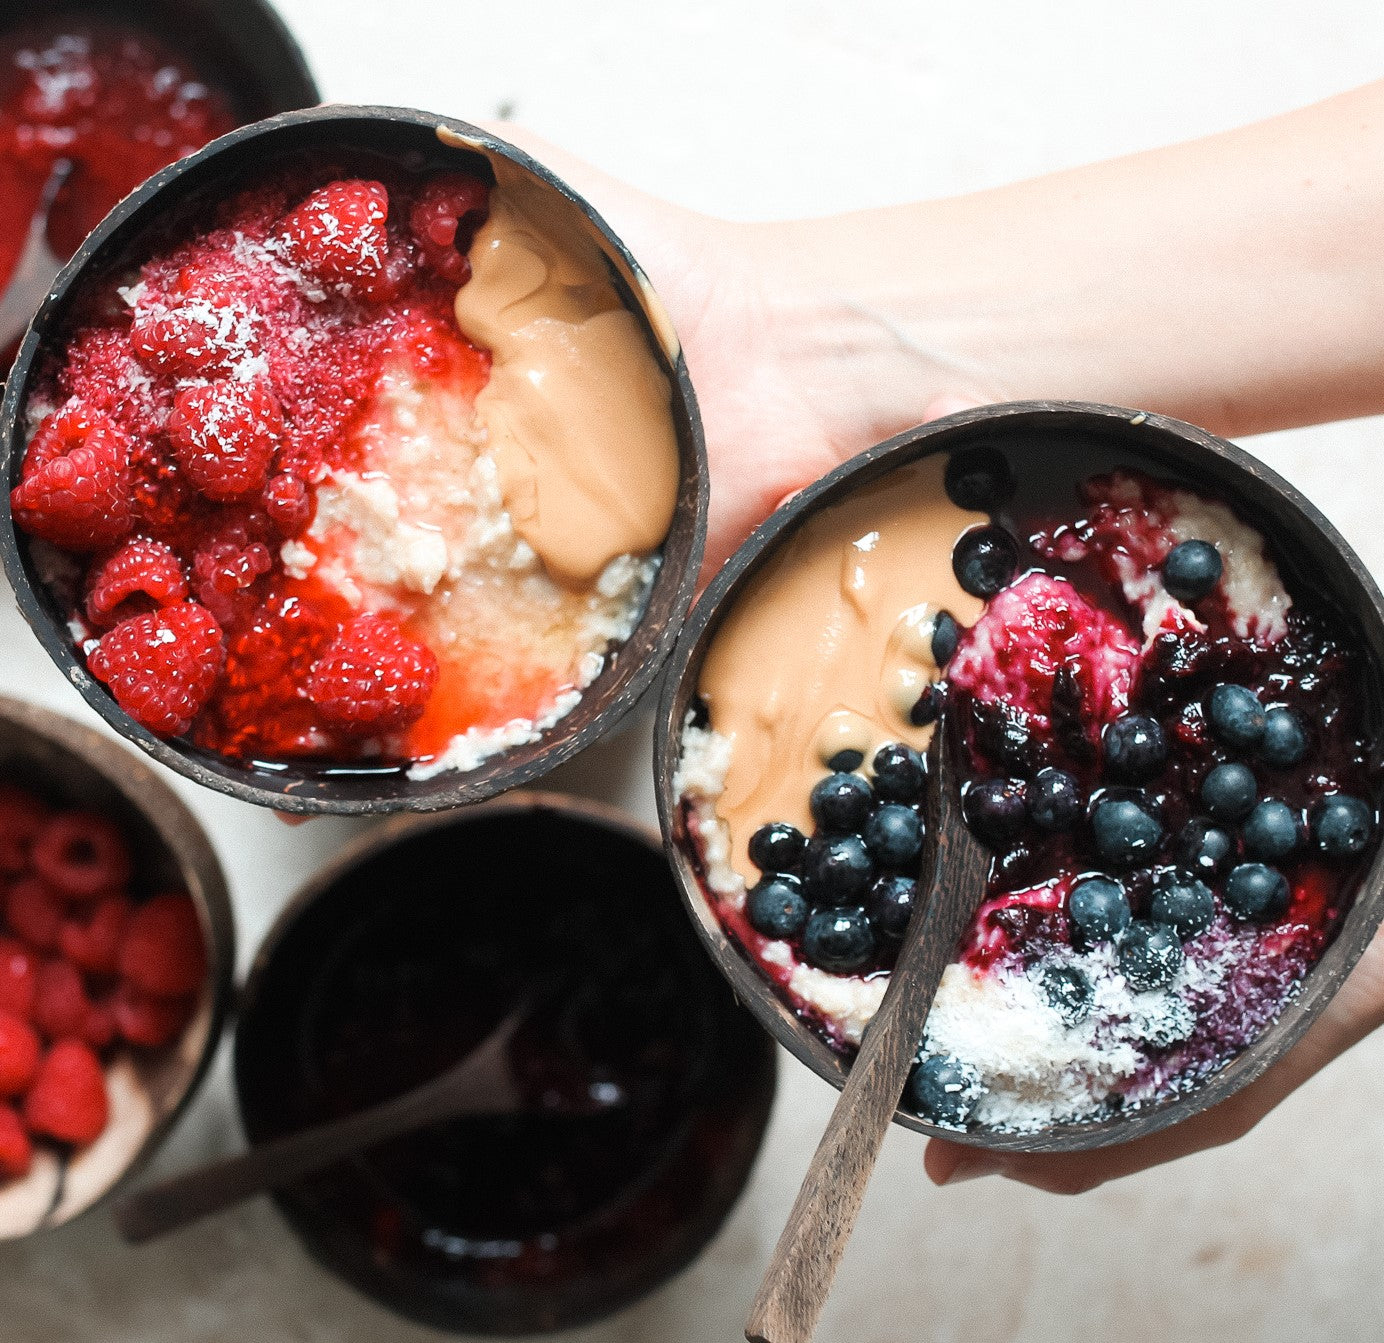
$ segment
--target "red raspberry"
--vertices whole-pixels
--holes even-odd
[[[410,212],[410,229],[422,252],[425,263],[441,277],[459,286],[470,280],[471,268],[466,253],[477,231],[487,218],[489,187],[477,178],[454,174],[431,179],[422,189]]]
[[[154,608],[171,605],[186,600],[188,589],[179,559],[168,545],[145,537],[134,537],[91,569],[84,609],[94,628],[108,628],[121,620]]]
[[[307,682],[307,694],[326,720],[337,727],[373,732],[403,728],[421,717],[438,676],[438,662],[429,647],[406,636],[394,620],[366,613],[352,620],[316,663]]]
[[[12,938],[0,938],[0,1010],[28,1020],[32,1016],[39,962],[33,951]]]
[[[408,240],[391,237],[383,268],[377,276],[356,286],[361,296],[372,304],[382,304],[398,297],[415,275],[419,264],[419,250]]]
[[[284,426],[280,405],[267,384],[260,380],[248,382],[225,380],[183,388],[176,395],[168,429],[176,455],[192,483],[206,496],[217,501],[231,500],[262,489]]]
[[[18,1112],[10,1106],[0,1104],[0,1177],[17,1179],[27,1175],[32,1161],[32,1144]]]
[[[256,582],[273,568],[273,557],[268,547],[259,539],[251,539],[251,532],[244,524],[236,523],[221,530],[199,545],[192,559],[193,588],[196,596],[224,628],[234,625],[257,603],[250,591]]]
[[[265,489],[263,500],[265,509],[278,532],[286,538],[296,537],[306,529],[312,519],[312,498],[306,484],[296,476],[282,471],[270,479]]]
[[[117,1033],[117,1027],[113,995],[110,1000],[92,1003],[84,1024],[80,1038],[94,1050],[101,1051],[112,1045]]]
[[[25,1100],[24,1117],[30,1131],[76,1145],[85,1145],[95,1140],[106,1127],[109,1108],[104,1076],[99,1062],[89,1046],[77,1039],[63,1039],[54,1044],[40,1063],[37,1076]]]
[[[84,553],[114,544],[129,531],[134,521],[129,463],[132,445],[110,418],[75,405],[49,415],[30,443],[19,485],[10,493],[15,522],[26,531],[64,549]]]
[[[143,992],[165,998],[176,998],[195,993],[205,980],[207,965],[201,926],[195,906],[188,895],[181,893],[164,893],[134,908],[126,927],[118,955],[118,971],[132,985]]]
[[[28,865],[30,845],[48,816],[48,808],[37,798],[17,786],[0,783],[0,873],[13,875],[24,871]]]
[[[123,889],[131,875],[131,860],[127,844],[120,828],[107,818],[87,812],[68,811],[57,814],[46,823],[34,840],[31,856],[34,871],[55,895],[73,901],[82,901]]]
[[[41,1046],[38,1036],[26,1021],[12,1014],[0,1011],[0,1096],[8,1097],[22,1094],[30,1085],[38,1068]]]
[[[196,1003],[193,997],[175,999],[160,997],[144,993],[130,983],[122,983],[117,990],[112,1003],[114,1022],[121,1037],[131,1044],[152,1048],[167,1045],[178,1036],[191,1018]]]
[[[236,365],[259,353],[261,342],[254,315],[243,303],[199,295],[189,295],[173,307],[154,299],[142,301],[134,315],[130,331],[131,344],[139,360],[149,371],[181,377],[207,377],[230,372]]]
[[[10,929],[32,948],[40,950],[54,950],[58,945],[64,912],[63,907],[39,878],[30,876],[20,879],[10,889],[5,900],[5,912]]]
[[[308,274],[330,284],[352,285],[375,280],[385,270],[389,239],[385,226],[389,203],[386,188],[379,182],[343,179],[319,189],[286,216],[280,228],[284,250],[290,261]]]
[[[224,665],[225,651],[221,629],[208,609],[191,601],[131,618],[103,636],[97,648],[88,656],[88,667],[95,677],[107,684],[120,707],[149,730],[171,737],[186,732],[213,692]]]
[[[132,906],[128,899],[120,895],[113,895],[99,901],[84,919],[67,919],[60,931],[60,947],[63,955],[82,970],[94,975],[112,975],[117,972],[119,949]]]
[[[65,960],[55,959],[44,963],[39,969],[33,1016],[34,1025],[50,1040],[82,1035],[91,1006],[81,975],[75,967]]]

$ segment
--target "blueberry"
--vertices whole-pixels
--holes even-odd
[[[917,883],[913,878],[900,875],[887,875],[877,879],[871,888],[866,904],[867,914],[876,932],[888,939],[899,941],[904,936],[917,894]]]
[[[1120,969],[1129,985],[1137,991],[1146,992],[1167,986],[1174,978],[1183,961],[1182,947],[1176,935],[1169,927],[1139,921],[1132,924],[1120,939],[1118,957]]]
[[[858,830],[865,822],[873,800],[869,784],[860,775],[838,772],[826,776],[813,787],[809,800],[810,809],[819,829],[824,832],[840,834]]]
[[[875,940],[868,917],[861,906],[842,909],[824,909],[813,912],[806,923],[800,947],[801,955],[811,966],[838,973],[853,973],[869,963],[875,953]]]
[[[1287,857],[1297,850],[1302,840],[1302,825],[1299,813],[1279,799],[1265,799],[1258,803],[1243,824],[1242,832],[1246,853],[1256,859],[1273,862]]]
[[[984,1091],[978,1072],[971,1066],[950,1055],[933,1055],[924,1059],[915,1067],[908,1080],[905,1095],[910,1106],[920,1115],[937,1123],[957,1127],[963,1127],[972,1114]]]
[[[864,753],[858,750],[850,749],[842,749],[834,754],[827,763],[829,770],[840,773],[850,773],[858,769],[864,760]]]
[[[1193,603],[1208,595],[1215,588],[1221,577],[1223,566],[1220,554],[1213,544],[1198,540],[1190,540],[1174,546],[1165,559],[1163,565],[1163,579],[1166,590],[1181,603]]]
[[[916,727],[922,727],[930,725],[938,719],[945,705],[945,692],[942,687],[934,683],[927,686],[909,711],[909,722]]]
[[[748,849],[750,859],[763,873],[798,871],[807,843],[806,837],[794,826],[780,821],[760,827],[750,838]]]
[[[1363,852],[1371,837],[1373,822],[1373,810],[1365,801],[1345,794],[1335,794],[1322,799],[1311,811],[1311,835],[1318,849],[1328,858],[1343,859],[1354,857]]]
[[[1262,741],[1265,731],[1266,715],[1258,696],[1248,688],[1240,685],[1223,683],[1213,689],[1207,703],[1207,714],[1212,732],[1222,742],[1233,749],[1252,750]]]
[[[1200,791],[1201,801],[1214,818],[1222,821],[1237,822],[1247,817],[1253,808],[1257,797],[1257,787],[1253,774],[1245,765],[1232,762],[1215,766],[1203,780]]]
[[[776,939],[792,939],[802,933],[811,911],[802,893],[801,883],[792,875],[783,874],[762,880],[748,891],[746,910],[750,925],[763,936]]]
[[[877,809],[866,822],[863,833],[865,843],[879,865],[898,868],[916,866],[922,849],[923,829],[919,815],[910,807],[897,803],[889,803]]]
[[[1306,733],[1300,717],[1291,709],[1280,706],[1266,711],[1264,734],[1260,744],[1260,756],[1272,767],[1280,769],[1290,768],[1302,760],[1306,752]]]
[[[915,802],[922,797],[926,780],[926,768],[920,753],[903,743],[891,743],[883,746],[876,752],[872,764],[874,791],[879,798],[895,802]]]
[[[1041,743],[1035,739],[1029,715],[1004,703],[990,703],[974,700],[972,704],[973,744],[977,753],[989,759],[996,768],[1015,774],[1027,775],[1040,763]]]
[[[1015,483],[1008,461],[1002,453],[991,447],[977,447],[950,454],[945,471],[944,486],[949,499],[959,508],[971,511],[991,512],[1013,494]]]
[[[1151,917],[1154,923],[1171,927],[1181,939],[1191,938],[1209,927],[1214,918],[1215,910],[1214,896],[1208,885],[1200,880],[1169,875],[1156,884],[1150,907]]]
[[[1167,761],[1167,747],[1162,728],[1154,718],[1138,714],[1127,714],[1107,725],[1103,735],[1105,766],[1111,777],[1129,783],[1138,783],[1152,778],[1162,771]]]
[[[1128,926],[1131,918],[1130,907],[1123,887],[1119,882],[1103,877],[1091,877],[1075,884],[1068,898],[1068,916],[1086,942],[1105,941],[1116,936]]]
[[[1045,767],[1037,772],[1027,788],[1027,798],[1029,813],[1035,825],[1042,830],[1052,832],[1067,830],[1075,822],[1081,812],[1082,794],[1076,778],[1066,771],[1052,767]]]
[[[1024,784],[1018,780],[994,779],[971,784],[966,790],[962,810],[971,829],[983,842],[992,847],[1003,847],[1017,837],[1022,830],[1026,817]]]
[[[1185,824],[1174,847],[1174,859],[1198,878],[1209,881],[1222,876],[1233,866],[1238,854],[1238,845],[1230,832],[1206,818],[1194,817]]]
[[[1278,917],[1287,910],[1291,898],[1288,883],[1282,873],[1273,868],[1260,863],[1245,863],[1237,866],[1231,871],[1224,884],[1223,897],[1227,907],[1237,919],[1266,922]]]
[[[959,584],[967,593],[980,598],[990,598],[1007,586],[1014,576],[1019,560],[1017,543],[1009,533],[996,526],[977,526],[963,533],[954,546],[952,558],[953,572]]]
[[[945,611],[940,611],[934,619],[931,640],[931,649],[934,662],[938,668],[944,668],[949,663],[956,650],[959,640],[959,627],[953,616]]]
[[[1099,801],[1092,814],[1092,827],[1097,849],[1104,861],[1116,866],[1124,866],[1152,857],[1163,837],[1163,828],[1159,820],[1140,802],[1131,798],[1107,798]]]
[[[812,904],[847,905],[861,900],[874,875],[874,864],[862,839],[857,834],[833,837],[818,836],[809,841],[803,863],[804,890]]]
[[[1075,1025],[1089,1015],[1093,997],[1093,988],[1090,980],[1084,971],[1075,966],[1062,966],[1050,965],[1043,970],[1040,979],[1040,986],[1045,997],[1067,1025]]]

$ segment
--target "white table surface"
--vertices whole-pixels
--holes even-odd
[[[511,113],[540,133],[645,188],[707,211],[746,219],[828,212],[961,191],[1236,125],[1359,84],[1384,73],[1384,7],[1376,0],[1066,0],[976,0],[945,6],[913,0],[706,0],[676,5],[650,0],[279,0],[329,99],[419,106],[472,119]],[[1066,1201],[989,1179],[938,1192],[923,1178],[921,1139],[892,1132],[818,1337],[825,1343],[1117,1339],[1125,1343],[1376,1338],[1384,1311],[1384,1036],[1366,1043],[1314,1080],[1239,1144]],[[439,1336],[395,1319],[317,1269],[263,1199],[151,1248],[125,1248],[104,1211],[49,1236],[0,1248],[0,1343],[411,1343]],[[723,1232],[694,1267],[644,1302],[572,1340],[689,1343],[738,1339],[744,1311],[835,1093],[784,1054],[774,1123],[752,1182]],[[284,900],[355,827],[332,819],[291,830],[267,814],[174,780],[216,842],[234,890],[243,965]],[[1362,422],[1260,438],[1249,445],[1304,489],[1384,576],[1384,534],[1378,526],[1381,424]],[[653,818],[647,718],[568,767],[556,782]],[[0,600],[0,688],[96,721],[39,650],[5,592]],[[155,1168],[167,1172],[239,1144],[223,1051],[213,1074]]]

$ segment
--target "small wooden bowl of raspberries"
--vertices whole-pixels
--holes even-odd
[[[227,889],[216,857],[195,818],[153,771],[105,735],[39,708],[0,696],[0,1240],[62,1225],[99,1202],[152,1152],[195,1090],[212,1055],[230,1002],[235,937]]]

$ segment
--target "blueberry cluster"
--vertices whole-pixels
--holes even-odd
[[[794,943],[801,958],[810,965],[839,974],[855,974],[888,961],[904,935],[915,899],[924,835],[921,805],[927,781],[924,757],[905,744],[892,743],[879,748],[872,761],[872,783],[856,771],[865,763],[859,751],[841,752],[830,761],[832,771],[813,787],[809,801],[815,827],[810,839],[789,823],[776,822],[761,827],[749,840],[749,856],[763,876],[748,892],[746,911],[751,926],[761,935]]]

